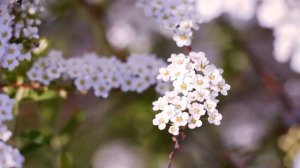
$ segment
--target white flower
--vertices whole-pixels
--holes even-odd
[[[57,68],[59,67],[54,66],[50,66],[47,70],[46,68],[46,72],[47,76],[48,76],[52,79],[56,79],[59,78],[62,72],[61,73],[60,69]]]
[[[157,83],[155,87],[156,92],[157,92],[162,95],[166,93],[168,90],[169,92],[171,88],[171,84],[169,82],[165,82],[157,81]]]
[[[7,128],[5,125],[0,125],[0,140],[4,142],[5,142],[10,138],[12,134]]]
[[[204,72],[206,80],[211,82],[214,85],[218,84],[221,80],[222,82],[222,78],[221,73],[214,65],[209,65],[205,68]]]
[[[169,122],[169,118],[166,114],[165,116],[165,113],[160,113],[156,115],[155,118],[154,120],[153,118],[153,125],[159,126],[157,127],[161,130],[162,130],[166,128],[166,124]]]
[[[189,114],[186,112],[178,112],[175,116],[171,118],[171,122],[172,121],[174,125],[179,127],[180,126],[186,126],[189,118]]]
[[[164,98],[168,101],[166,102],[174,103],[174,101],[175,101],[179,98],[181,97],[178,96],[178,92],[174,91],[168,91],[167,93],[166,91]]]
[[[111,89],[107,84],[100,82],[93,85],[94,92],[97,97],[100,97],[107,98]]]
[[[182,31],[178,30],[178,32],[177,30],[173,37],[173,40],[177,42],[175,43],[180,47],[186,46],[190,46],[191,45],[191,41],[192,33],[191,31]]]
[[[218,17],[223,13],[227,13],[232,17],[238,19],[244,20],[248,20],[252,18],[255,12],[255,8],[257,4],[257,0],[225,0],[227,1],[221,0],[197,0],[197,10],[199,17],[203,22],[207,22],[212,20]]]
[[[19,56],[18,54],[18,58],[17,56],[18,60],[23,61],[25,60],[30,61],[31,59],[31,53],[29,52],[22,52]]]
[[[217,103],[214,101],[210,99],[209,99],[204,102],[204,106],[207,111],[212,112],[216,110]]]
[[[223,80],[221,81],[216,85],[215,85],[210,88],[216,92],[220,92],[222,95],[226,96],[228,93],[228,89],[229,91],[231,87],[229,86],[231,85],[225,84],[227,83]]]
[[[25,37],[29,38],[33,38],[38,39],[39,37],[38,32],[38,28],[36,27],[26,27],[28,28],[24,28],[23,31]]]
[[[210,93],[212,93],[207,89],[202,89],[195,91],[197,101],[202,102],[210,97]]]
[[[299,23],[300,13],[299,2],[294,1],[278,0],[263,0],[262,3],[258,9],[257,16],[259,22],[261,26],[274,29],[274,54],[276,61],[284,63],[291,60],[290,64],[293,71],[300,73],[300,60],[299,56],[300,44],[300,37],[299,33],[300,31],[300,27]]]
[[[193,116],[197,116],[199,117],[205,115],[206,112],[203,105],[199,103],[194,102],[194,104],[193,102],[189,108],[189,113]]]
[[[193,117],[195,116],[190,116],[189,120],[188,121],[188,127],[191,129],[193,129],[197,127],[201,127],[202,125],[202,121],[197,118]]]
[[[177,109],[175,110],[181,111],[185,110],[187,108],[188,104],[188,100],[184,97],[178,97],[180,96],[176,97],[172,103],[175,107]]]
[[[181,66],[168,66],[169,70],[170,68],[171,76],[171,81],[173,81],[177,79],[181,80],[183,77],[184,79],[184,77],[188,71],[186,68],[187,67]]]
[[[4,57],[2,61],[3,61],[2,64],[3,67],[6,68],[10,71],[14,70],[19,64],[19,61],[17,60],[17,56],[14,54],[10,55],[6,55],[8,56]]]
[[[209,83],[210,80],[209,80],[201,75],[199,74],[197,74],[193,80],[193,84],[196,90],[200,90],[209,88],[210,84]]]
[[[279,23],[285,16],[287,12],[289,12],[288,8],[285,1],[283,0],[263,0],[261,5],[260,5],[258,9],[257,16],[259,22],[261,26],[266,27],[273,27]]]
[[[204,21],[210,21],[215,18],[219,16],[220,16],[223,11],[222,5],[222,0],[198,0],[196,1],[197,3],[196,8],[200,18],[201,19]]]
[[[198,71],[202,71],[205,67],[205,66],[209,64],[209,62],[207,58],[205,57],[205,53],[203,52],[197,52],[199,53],[194,52],[190,52],[189,55],[190,59],[196,63],[197,64],[205,65],[204,66],[204,68],[197,69],[197,66],[196,69]]]
[[[162,112],[163,113],[170,118],[174,117],[177,112],[174,105],[169,105],[165,106]]]
[[[168,132],[169,130],[169,133],[175,136],[179,134],[179,127],[175,126],[170,126]]]
[[[14,100],[9,98],[8,96],[4,94],[0,94],[0,123],[4,122],[2,121],[12,120],[13,118],[13,107],[15,102]]]
[[[187,57],[183,54],[177,54],[179,55],[175,54],[172,54],[170,58],[169,57],[167,61],[172,63],[172,65],[177,66],[179,67],[184,66],[190,61],[190,58]]]
[[[163,110],[166,104],[167,106],[168,102],[163,98],[161,96],[157,101],[153,102],[153,109],[154,111]]]
[[[157,79],[160,79],[164,81],[168,81],[170,78],[170,73],[168,69],[166,68],[160,68],[159,71],[159,76],[158,74]]]
[[[181,80],[178,80],[174,81],[173,86],[174,86],[174,90],[177,92],[179,92],[183,94],[183,95],[187,95],[189,92],[190,91],[194,88],[192,82],[192,78],[188,77],[185,78]]]
[[[209,113],[208,112],[209,117],[208,118],[208,122],[212,124],[219,125],[222,123],[220,122],[222,118],[222,115],[216,111],[215,112]]]
[[[238,19],[245,20],[249,20],[253,17],[255,13],[255,9],[257,4],[257,0],[226,0],[228,1],[223,1],[224,5],[224,11],[228,13],[231,17]]]
[[[77,90],[82,91],[86,91],[90,89],[91,87],[92,86],[90,77],[86,76],[80,76],[82,77],[78,77],[75,81],[75,83]]]

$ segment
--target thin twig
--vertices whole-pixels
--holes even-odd
[[[172,139],[174,143],[174,145],[171,152],[170,151],[169,157],[169,161],[168,168],[172,168],[173,160],[174,162],[174,157],[176,150],[180,149],[180,142],[184,140],[186,136],[185,135],[183,131],[183,130],[182,128],[177,136],[173,136]]]

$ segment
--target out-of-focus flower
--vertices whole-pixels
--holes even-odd
[[[4,142],[5,142],[10,138],[12,134],[5,125],[0,125],[0,140]]]
[[[287,81],[284,85],[285,92],[290,96],[291,100],[294,105],[299,107],[300,91],[300,79],[291,79]]]
[[[263,0],[263,1],[258,10],[257,17],[260,24],[264,27],[270,28],[274,29],[274,34],[275,38],[274,45],[274,55],[277,61],[284,63],[290,60],[291,68],[300,74],[300,26],[299,22],[300,18],[300,3],[296,1],[280,0]]]
[[[8,145],[3,142],[0,141],[0,164],[2,168],[13,168],[11,167],[17,168],[21,168],[23,167],[22,164],[24,160],[23,156],[22,156],[18,150]]]
[[[292,168],[299,168],[300,166],[300,151],[298,151],[298,152],[294,158],[292,166]]]
[[[13,109],[15,102],[15,100],[11,99],[6,95],[4,94],[0,94],[0,167],[3,168],[10,168],[14,167],[17,168],[21,168],[24,160],[23,156],[22,156],[18,150],[14,148],[7,144],[6,145],[6,141],[8,141],[12,134],[4,123],[6,121],[12,120],[13,118]]]
[[[224,13],[228,13],[231,17],[238,19],[244,20],[248,20],[252,18],[253,17],[255,13],[255,9],[257,4],[257,0],[206,0],[196,0],[197,8],[196,8],[198,13],[201,20],[205,22],[208,22],[218,17],[222,14]]]
[[[0,125],[5,121],[12,120],[13,118],[13,109],[15,102],[15,100],[11,99],[6,95],[4,94],[0,94],[0,112],[1,110],[0,115]]]
[[[53,50],[45,57],[38,59],[27,73],[28,77],[32,81],[41,83],[48,86],[52,81],[60,78],[73,80],[78,91],[85,92],[93,88],[95,95],[99,97],[108,97],[110,91],[115,88],[120,88],[123,92],[133,91],[139,93],[143,92],[151,86],[157,83],[156,76],[158,73],[159,68],[165,65],[164,61],[155,57],[154,55],[144,54],[132,54],[125,63],[122,62],[115,57],[106,58],[104,57],[100,57],[94,53],[87,53],[82,57],[76,57],[68,59],[64,59],[61,52]],[[163,82],[160,82],[156,89],[160,93],[169,90],[169,86]]]
[[[35,40],[39,38],[38,30],[37,26],[40,24],[40,20],[37,18],[37,14],[40,12],[39,1],[35,0],[36,1],[24,1],[19,9],[14,10],[14,12],[18,12],[19,14],[12,13],[12,8],[16,8],[15,5],[18,2],[12,2],[11,3],[0,4],[0,60],[2,67],[6,68],[10,71],[14,70],[20,63],[20,61],[27,60],[31,60],[31,50],[35,47],[28,47],[29,42],[26,45],[22,43],[24,41],[28,41]],[[19,42],[15,39],[21,39],[21,42]],[[12,15],[15,14],[16,16]]]
[[[280,137],[278,141],[278,144],[281,150],[283,150],[286,154],[284,158],[284,163],[286,167],[288,167],[299,168],[296,166],[299,166],[299,161],[300,143],[300,126],[298,125],[294,125],[289,129],[288,133]]]
[[[27,73],[28,76],[31,81],[37,82],[41,83],[45,85],[49,85],[51,81],[52,81],[61,77],[62,74],[65,70],[65,66],[66,68],[64,57],[63,59],[62,54],[60,51],[52,50],[47,57],[43,57],[37,60],[32,67]]]
[[[150,17],[154,17],[158,23],[159,23],[166,29],[172,30],[174,33],[173,39],[174,39],[179,47],[187,46],[191,45],[192,29],[198,29],[197,25],[198,21],[196,18],[195,7],[195,0],[184,1],[186,0],[165,0],[167,1],[155,0],[151,1],[147,0],[139,0],[137,4],[139,7],[143,8],[145,15]]]
[[[140,152],[133,148],[123,143],[119,142],[112,142],[114,143],[107,144],[100,148],[95,154],[93,158],[93,167],[96,168],[134,168],[134,167],[138,168],[142,168],[146,167],[144,158],[143,157]]]
[[[164,96],[160,97],[157,101],[153,102],[153,111],[162,111],[157,114],[153,120],[153,124],[158,126],[161,130],[165,129],[167,124],[170,124],[169,132],[174,135],[178,135],[180,127],[188,126],[191,130],[202,125],[201,117],[207,114],[208,116],[208,122],[212,124],[219,125],[222,118],[222,115],[218,112],[216,108],[218,101],[217,97],[219,93],[226,95],[230,87],[224,80],[222,76],[223,70],[217,68],[209,63],[204,53],[200,52],[199,53],[191,52],[188,56],[181,54],[172,54],[168,61],[172,63],[166,67],[160,69],[160,73],[157,78],[166,81],[172,81],[174,89],[170,92],[166,92]]]

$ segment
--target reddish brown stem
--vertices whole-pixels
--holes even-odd
[[[185,48],[186,50],[189,54],[192,50],[192,46],[191,45],[186,47]]]
[[[0,85],[0,89],[2,90],[6,87],[20,88],[33,89],[42,89],[39,85],[29,84],[30,85],[26,84],[22,84],[16,83],[14,84]]]
[[[174,143],[173,149],[172,150],[169,155],[169,161],[168,168],[172,168],[172,164],[173,164],[174,157],[176,150],[180,149],[180,141],[183,141],[185,138],[185,133],[184,135],[183,130],[180,130],[179,135],[175,136],[172,137],[172,139]]]

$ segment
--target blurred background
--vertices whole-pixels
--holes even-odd
[[[288,65],[277,63],[272,54],[273,36],[271,30],[261,28],[255,19],[246,22],[233,20],[226,15],[208,24],[202,24],[199,30],[194,32],[193,45],[193,51],[204,51],[211,62],[224,69],[226,81],[232,86],[228,96],[221,98],[219,110],[223,115],[222,123],[219,127],[206,124],[202,127],[192,131],[186,131],[187,136],[181,144],[181,148],[175,153],[174,168],[263,168],[300,167],[300,128],[297,124],[300,120],[300,76],[290,70]],[[141,94],[133,93],[122,93],[118,90],[112,92],[108,99],[97,98],[90,93],[83,95],[79,93],[68,93],[68,99],[55,98],[40,99],[38,103],[30,101],[23,101],[21,105],[18,127],[22,142],[22,153],[26,156],[25,168],[70,168],[166,168],[169,162],[168,156],[173,147],[172,137],[165,131],[160,131],[152,125],[152,120],[155,114],[152,110],[152,103],[160,96],[155,92],[153,87]],[[151,18],[144,16],[143,11],[135,6],[136,0],[50,0],[45,3],[46,10],[43,14],[43,23],[41,29],[41,35],[49,48],[58,49],[64,52],[65,57],[79,56],[86,52],[94,51],[105,57],[115,56],[122,60],[126,59],[130,53],[153,53],[162,58],[166,59],[173,53],[186,52],[184,48],[177,48],[172,38],[172,32],[165,31]]]

